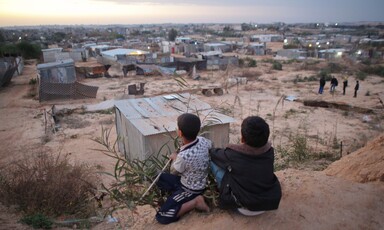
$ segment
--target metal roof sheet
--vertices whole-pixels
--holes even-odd
[[[149,54],[147,53],[149,52],[136,49],[132,49],[116,48],[118,49],[114,49],[101,52],[102,55],[105,55],[113,57],[117,55],[134,55]]]
[[[55,62],[52,62],[48,63],[38,64],[37,67],[38,70],[50,68],[57,67],[71,66],[72,64],[74,67],[74,60],[72,59],[66,59],[64,60],[59,61]]]
[[[115,105],[126,119],[127,119],[145,136],[163,133],[170,131],[175,131],[177,127],[176,120],[179,115],[186,112],[196,113],[197,110],[203,126],[207,125],[226,124],[234,121],[234,119],[225,115],[219,113],[213,110],[210,105],[187,93],[183,94],[176,94],[146,98],[129,99],[125,100],[116,101]]]

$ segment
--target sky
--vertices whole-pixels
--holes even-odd
[[[334,23],[368,21],[375,21],[384,22],[384,0],[255,0],[188,0],[184,1],[178,0],[0,0],[0,26],[45,25],[57,24],[62,25],[85,24],[148,24],[171,23],[241,23],[245,22],[264,23],[282,22],[289,23]]]

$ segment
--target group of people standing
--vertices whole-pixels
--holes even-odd
[[[332,76],[330,84],[331,84],[330,91],[330,93],[334,93],[336,88],[338,85],[338,80],[333,76]],[[326,80],[324,76],[322,76],[319,81],[320,85],[318,93],[321,94],[323,93],[326,82]],[[346,93],[346,89],[348,86],[348,76],[344,76],[343,79],[343,95],[347,94]],[[360,81],[356,80],[356,84],[354,88],[354,97],[357,97],[357,92],[359,89],[359,82]]]

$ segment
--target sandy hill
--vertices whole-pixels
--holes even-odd
[[[290,169],[281,171],[276,173],[282,185],[283,197],[278,210],[268,212],[256,217],[246,217],[226,211],[216,210],[208,214],[193,212],[189,214],[176,223],[164,226],[156,223],[154,219],[155,211],[147,207],[140,207],[136,215],[124,224],[133,224],[132,229],[237,229],[384,229],[384,185],[383,181],[384,169],[384,135],[381,135],[362,148],[354,152],[331,165],[325,171],[303,171]],[[118,212],[117,217],[123,222],[127,220],[125,212]],[[114,228],[103,224],[95,229]]]
[[[363,183],[373,181],[379,181],[384,182],[384,134],[378,137],[370,142],[365,146],[357,151],[351,154],[344,157],[340,160],[332,164],[324,171],[327,175],[340,177],[349,180]]]
[[[336,94],[325,93],[321,95],[317,94],[318,82],[294,82],[299,77],[303,78],[314,75],[317,71],[302,70],[301,63],[284,64],[284,71],[272,71],[270,63],[260,61],[257,68],[246,69],[255,79],[244,85],[229,88],[229,92],[221,96],[206,97],[200,93],[199,98],[236,118],[236,122],[231,125],[230,139],[233,144],[238,140],[240,122],[246,115],[257,114],[272,122],[271,115],[276,113],[276,131],[278,135],[277,143],[285,143],[290,141],[282,134],[295,134],[300,125],[311,124],[309,131],[314,146],[321,142],[325,146],[319,146],[318,151],[331,151],[332,140],[336,139],[344,142],[344,153],[353,152],[336,162],[324,171],[302,171],[290,169],[277,172],[283,188],[283,197],[279,209],[251,218],[217,209],[207,214],[192,212],[184,217],[177,223],[165,226],[156,223],[154,219],[155,209],[145,206],[139,207],[135,213],[124,211],[116,213],[119,223],[102,223],[93,229],[261,229],[384,229],[384,197],[383,170],[384,138],[380,127],[384,127],[382,116],[382,106],[377,98],[383,98],[383,79],[374,75],[361,82],[361,88],[357,98],[352,97],[352,86],[348,88],[345,97],[338,88]],[[40,103],[33,98],[31,87],[28,83],[37,75],[35,63],[26,64],[22,75],[14,78],[8,87],[0,89],[0,164],[6,164],[14,158],[29,154],[34,147],[50,148],[53,153],[61,152],[70,154],[75,161],[91,164],[113,170],[114,160],[100,153],[93,151],[95,143],[91,139],[100,135],[102,125],[114,127],[114,115],[106,113],[71,114],[63,118],[61,130],[55,134],[48,133],[43,114],[44,109],[49,110],[53,103]],[[55,101],[56,105],[66,108],[80,108],[87,104],[95,104],[124,96],[128,84],[146,82],[145,95],[151,96],[164,94],[181,90],[174,79],[162,77],[135,76],[126,78],[111,78],[83,79],[84,83],[100,87],[96,99],[76,101]],[[301,102],[285,102],[283,106],[277,106],[282,95],[296,95],[300,98],[312,98],[323,101],[347,104],[356,107],[374,109],[377,113],[367,115],[354,111],[303,106]],[[18,223],[20,216],[0,205],[0,229],[31,229]],[[220,82],[226,73],[206,71],[200,81],[188,80],[191,86],[196,86]],[[234,70],[227,76],[236,76],[240,73],[246,74],[245,70]],[[380,136],[360,148],[367,141],[380,134]]]

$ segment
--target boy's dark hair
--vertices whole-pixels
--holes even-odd
[[[269,127],[265,120],[260,117],[256,116],[250,116],[243,120],[241,127],[241,132],[244,142],[248,145],[254,147],[261,147],[265,145],[268,141],[269,136],[270,132]]]
[[[197,116],[193,114],[188,113],[184,113],[177,118],[177,122],[178,128],[183,134],[184,137],[188,140],[195,140],[200,130],[201,124],[200,118]]]

